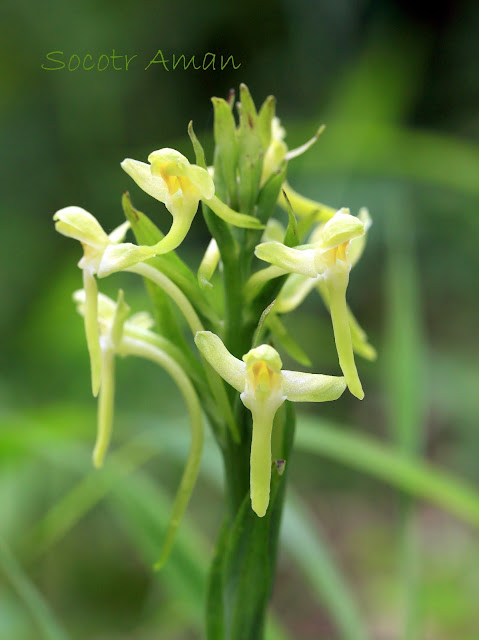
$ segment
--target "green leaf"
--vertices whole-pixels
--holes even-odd
[[[397,449],[380,442],[370,437],[346,430],[340,425],[329,425],[322,421],[309,419],[302,415],[296,441],[297,448],[304,451],[324,456],[375,477],[419,499],[425,500],[453,514],[457,517],[479,529],[479,491],[450,473],[436,468],[426,461],[415,459],[405,455]]]
[[[42,596],[22,568],[3,540],[0,539],[0,567],[1,571],[9,581],[23,602],[37,626],[41,636],[46,640],[68,640],[69,636],[57,620]]]
[[[341,573],[329,548],[325,537],[305,505],[297,495],[292,496],[291,491],[285,510],[285,515],[281,538],[289,554],[308,581],[313,590],[332,618],[342,640],[368,640],[368,635],[350,590]]]

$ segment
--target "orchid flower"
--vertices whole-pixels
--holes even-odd
[[[83,247],[84,254],[78,264],[83,273],[83,284],[85,292],[85,311],[84,316],[85,330],[91,366],[92,393],[95,397],[98,393],[100,382],[100,375],[101,361],[97,317],[98,312],[97,305],[98,291],[96,281],[94,276],[98,271],[104,252],[110,245],[121,243],[130,225],[126,222],[117,227],[108,236],[94,216],[82,208],[75,206],[70,206],[57,211],[53,216],[56,230],[63,235],[80,241]]]
[[[321,402],[335,400],[340,397],[346,386],[343,377],[314,374],[282,370],[282,362],[278,353],[273,347],[264,344],[252,349],[239,360],[230,353],[217,335],[208,331],[199,331],[195,337],[196,345],[205,358],[223,379],[240,392],[240,400],[252,412],[253,423],[250,465],[250,487],[252,508],[260,518],[265,515],[269,502],[272,458],[271,443],[274,415],[286,399],[295,402]]]
[[[300,305],[313,288],[316,288],[328,310],[330,310],[328,288],[322,277],[315,280],[306,276],[295,273],[289,276],[276,300],[274,310],[278,314],[288,313]],[[348,315],[352,344],[354,352],[369,360],[376,360],[376,350],[368,341],[367,335],[361,327],[348,306]],[[358,217],[364,225],[364,234],[350,241],[347,257],[352,269],[357,264],[363,252],[365,246],[367,233],[372,223],[368,210],[363,206],[359,212]],[[320,243],[323,224],[318,224],[311,235],[311,243]],[[284,237],[284,231],[282,238],[265,237],[265,240],[275,239],[281,241]]]
[[[168,233],[155,245],[147,246],[139,246],[129,243],[109,248],[101,264],[100,272],[103,277],[115,271],[121,270],[155,256],[169,252],[177,248],[187,235],[201,199],[214,213],[227,222],[239,227],[260,229],[264,226],[255,218],[232,210],[215,195],[215,186],[209,171],[197,165],[190,164],[187,158],[174,149],[164,148],[151,153],[148,158],[149,164],[128,158],[121,163],[122,167],[144,191],[164,204],[173,217],[172,225]]]
[[[333,326],[334,334],[340,365],[349,389],[353,395],[362,400],[364,394],[355,365],[346,297],[346,293],[351,265],[348,255],[354,239],[361,237],[364,233],[364,223],[358,218],[351,215],[347,209],[341,209],[322,227],[319,242],[292,248],[278,242],[266,242],[257,246],[255,252],[257,257],[287,272],[300,274],[323,282],[326,288]]]

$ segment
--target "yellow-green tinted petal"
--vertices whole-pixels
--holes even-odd
[[[257,246],[255,250],[255,255],[260,259],[270,263],[289,272],[302,274],[312,278],[317,277],[318,273],[315,261],[315,250],[311,249],[302,250],[291,248],[277,242],[267,242]]]
[[[307,217],[314,214],[314,218],[318,221],[326,221],[333,217],[336,211],[335,209],[324,204],[305,197],[294,190],[289,184],[285,182],[279,196],[278,204],[287,211],[288,210],[287,203],[282,192],[284,191],[291,205],[295,214],[299,217]]]
[[[352,346],[355,353],[368,360],[372,361],[376,359],[377,355],[375,348],[370,344],[369,344],[367,335],[361,327],[349,307],[347,305],[347,310]],[[319,279],[315,283],[318,291],[322,298],[327,309],[330,310],[329,301],[329,295],[327,283],[323,280]]]
[[[313,278],[298,274],[291,274],[287,279],[276,300],[275,307],[275,311],[282,314],[290,312],[300,305],[314,287],[317,281]]]
[[[212,210],[216,215],[225,221],[233,225],[241,228],[262,229],[266,227],[256,218],[249,215],[239,213],[233,210],[215,196],[209,199],[203,198],[205,202]]]
[[[363,234],[364,232],[364,225],[357,217],[350,215],[347,209],[341,209],[323,226],[321,234],[321,240],[320,244],[323,249],[331,249],[351,240]]]
[[[169,196],[168,188],[164,180],[160,177],[152,175],[150,165],[133,159],[127,158],[121,164],[121,166],[124,170],[136,183],[144,191],[154,198],[164,203]]]
[[[110,242],[116,244],[121,242],[124,238],[126,234],[130,227],[130,222],[126,221],[114,229],[108,236]]]
[[[161,165],[173,163],[174,164],[189,164],[188,158],[176,150],[171,148],[161,148],[163,149],[156,150],[150,153],[148,157],[148,162],[152,165],[161,166]]]
[[[187,165],[184,169],[183,175],[189,179],[194,186],[200,193],[202,198],[209,199],[213,197],[215,193],[215,188],[213,180],[207,170],[197,165]]]
[[[116,272],[124,270],[134,265],[153,257],[157,253],[156,249],[157,245],[149,246],[139,246],[129,243],[123,243],[121,244],[108,246],[103,254],[98,271],[98,276],[102,278]]]
[[[246,367],[245,363],[233,356],[227,349],[219,337],[215,334],[209,331],[198,331],[195,336],[195,342],[200,352],[209,363],[223,379],[241,393],[245,387],[245,375]]]
[[[242,358],[247,367],[252,365],[257,362],[264,361],[272,371],[279,373],[282,367],[282,361],[277,351],[272,346],[265,344],[259,346],[252,349],[246,354]]]
[[[270,218],[267,222],[265,230],[262,237],[262,242],[275,241],[283,243],[286,232],[286,229],[280,221],[275,218]]]
[[[346,301],[346,290],[349,277],[347,273],[330,273],[326,280],[328,288],[330,309],[336,346],[340,365],[350,392],[359,399],[363,399],[364,394],[355,363]]]
[[[358,214],[358,218],[363,224],[365,233],[351,240],[347,252],[348,260],[352,267],[358,262],[365,248],[367,236],[367,232],[371,225],[372,221],[367,208],[363,207]]]
[[[197,276],[201,288],[212,286],[210,281],[218,265],[220,258],[220,252],[216,240],[212,238],[205,252],[204,256],[198,269]]]
[[[63,235],[77,240],[84,244],[97,248],[101,248],[109,242],[108,236],[94,216],[82,208],[75,206],[69,206],[58,211],[54,214],[53,218],[56,230]]]
[[[338,399],[342,394],[346,387],[345,379],[342,377],[282,370],[283,386],[283,390],[288,400],[296,402],[319,402],[332,401]]]
[[[130,317],[126,323],[126,325],[133,326],[139,329],[147,330],[152,328],[155,324],[154,320],[150,313],[145,311],[141,311],[134,314]]]

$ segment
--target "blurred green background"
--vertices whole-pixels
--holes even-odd
[[[205,576],[222,513],[220,461],[210,441],[186,522],[169,565],[159,576],[151,571],[188,445],[186,414],[173,383],[151,365],[131,361],[119,362],[115,450],[104,472],[91,473],[90,456],[95,427],[95,402],[90,396],[89,369],[82,324],[73,307],[70,293],[81,286],[80,247],[55,233],[51,217],[57,209],[74,203],[96,215],[108,231],[121,222],[120,193],[129,188],[135,204],[166,229],[170,219],[164,208],[136,188],[118,165],[126,157],[145,160],[151,150],[171,145],[193,158],[185,128],[190,119],[211,157],[212,95],[222,96],[245,81],[258,104],[274,93],[290,147],[303,143],[323,121],[328,128],[314,148],[290,165],[290,182],[300,192],[334,206],[369,207],[374,222],[365,255],[351,277],[350,304],[380,354],[376,363],[358,362],[367,398],[361,403],[347,396],[327,407],[302,407],[296,452],[290,468],[292,487],[272,608],[271,639],[472,640],[479,638],[479,557],[477,541],[479,522],[478,346],[479,198],[479,6],[473,2],[438,2],[432,11],[414,2],[272,0],[225,3],[217,0],[133,3],[8,0],[1,7],[0,71],[1,99],[0,336],[0,638],[7,640],[132,640],[200,638]],[[287,322],[314,361],[314,370],[338,374],[329,316],[313,294]],[[43,71],[47,53],[110,55],[138,55],[128,71]],[[168,71],[156,66],[143,70],[160,47],[165,55],[233,55],[240,69]],[[114,276],[100,286],[112,295],[121,283],[136,310],[148,304],[142,285],[132,276]],[[209,238],[199,215],[180,253],[196,266]]]

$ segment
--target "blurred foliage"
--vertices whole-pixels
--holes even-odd
[[[173,384],[153,367],[131,361],[120,362],[116,449],[103,473],[91,473],[89,456],[95,422],[83,328],[71,301],[71,292],[80,286],[79,249],[54,233],[51,217],[58,208],[74,203],[94,213],[108,230],[121,221],[120,193],[131,185],[118,163],[125,157],[144,159],[152,149],[172,145],[192,158],[186,128],[189,119],[211,152],[212,97],[246,82],[258,102],[274,93],[291,148],[314,133],[320,121],[328,126],[316,147],[291,165],[291,184],[304,193],[334,206],[369,207],[374,221],[367,250],[351,288],[351,306],[379,351],[378,363],[359,362],[367,398],[361,403],[347,397],[301,423],[290,475],[297,494],[285,521],[284,547],[272,609],[271,638],[362,638],[385,639],[477,640],[479,577],[477,544],[478,416],[478,327],[479,79],[477,74],[479,10],[474,2],[437,2],[433,12],[416,3],[293,0],[229,3],[216,0],[130,3],[46,0],[41,8],[30,0],[8,0],[2,4],[0,51],[2,171],[0,281],[0,506],[0,637],[11,640],[62,639],[184,639],[200,637],[206,568],[223,507],[218,489],[219,461],[208,448],[202,476],[172,560],[160,576],[151,571],[187,446],[184,410]],[[146,64],[159,48],[170,55],[232,54],[242,65],[237,71],[150,70],[49,72],[40,69],[48,51],[63,50],[66,55],[137,54]],[[313,293],[292,320],[303,345],[309,345],[315,370],[338,372],[328,316]],[[207,243],[204,226],[198,215],[181,253],[196,265]],[[135,188],[132,200],[166,227],[169,221],[164,208]],[[138,310],[146,304],[145,292],[133,277],[125,282],[129,299]],[[406,514],[398,490],[420,500]],[[101,289],[112,295],[120,280],[112,278]],[[410,457],[426,457],[436,470]]]

